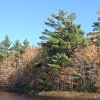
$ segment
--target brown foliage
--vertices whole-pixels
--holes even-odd
[[[92,46],[83,47],[79,49],[75,50],[73,57],[73,62],[74,60],[75,64],[79,69],[80,79],[79,77],[80,80],[79,82],[81,89],[85,90],[83,89],[85,89],[91,85],[95,83],[96,77],[96,72],[98,69],[98,67],[96,63],[97,59],[97,54],[98,56],[97,51],[97,49],[95,45],[90,45]]]
[[[19,88],[23,88],[27,87],[31,82],[31,86],[33,85],[32,80],[33,82],[33,63],[35,63],[36,59],[37,58],[39,54],[38,52],[38,48],[28,46],[25,50],[24,54],[22,55],[18,55],[16,51],[12,51],[10,55],[10,56],[5,59],[4,60],[0,65],[0,88],[7,89],[7,88],[11,90],[12,89]]]
[[[98,88],[99,93],[100,91],[100,46],[98,49],[98,54],[97,61],[96,62],[99,68],[98,67],[97,73],[95,86],[99,87]]]

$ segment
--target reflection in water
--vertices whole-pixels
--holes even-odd
[[[40,100],[38,99],[34,99],[34,97],[30,95],[22,94],[11,93],[5,92],[1,92],[0,95],[0,100]]]
[[[0,92],[0,100],[86,100],[86,99],[76,99],[74,98],[74,99],[71,99],[71,98],[58,98],[58,97],[43,97],[43,96],[33,96],[33,95],[28,95],[28,94],[18,94],[18,93]],[[89,100],[91,100],[89,99]],[[87,99],[88,100],[88,99]]]

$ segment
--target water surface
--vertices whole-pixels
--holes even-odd
[[[71,99],[73,98],[63,98],[55,97],[51,97],[37,96],[27,94],[17,93],[4,92],[0,92],[0,100],[87,100],[83,98],[81,99],[75,98]],[[91,99],[86,99],[89,100],[93,100]]]

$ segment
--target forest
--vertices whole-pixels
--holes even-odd
[[[23,43],[20,42],[20,40],[16,40],[13,44],[10,40],[8,35],[6,35],[4,40],[0,42],[0,91],[16,91],[29,92],[52,91],[77,91],[92,92],[96,92],[100,93],[100,17],[96,18],[98,19],[90,26],[94,29],[85,36],[86,33],[81,29],[81,25],[79,25],[75,24],[76,14],[74,13],[69,14],[63,10],[59,10],[58,14],[53,14],[52,13],[51,18],[47,18],[47,21],[44,22],[47,28],[42,32],[42,36],[40,37],[41,41],[38,45],[39,46],[31,46],[29,41],[27,39],[23,41]],[[100,11],[98,11],[97,14],[100,15]]]

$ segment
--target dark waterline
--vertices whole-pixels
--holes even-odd
[[[81,98],[83,99],[73,98],[74,99],[70,98],[65,98],[53,97],[49,97],[39,96],[26,94],[18,93],[2,92],[0,92],[0,100],[87,100],[85,99]],[[89,100],[90,100],[90,99],[86,99]],[[91,100],[92,100],[93,99],[91,99]]]

